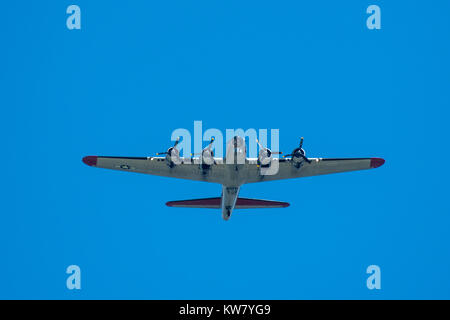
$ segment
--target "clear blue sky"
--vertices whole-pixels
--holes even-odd
[[[283,1],[79,1],[10,1],[2,5],[0,21],[1,57],[0,87],[3,172],[2,176],[0,238],[0,298],[38,298],[263,299],[356,298],[360,299],[427,298],[450,298],[449,171],[450,5],[448,1]],[[304,135],[307,155],[315,157],[385,157],[386,165],[374,170],[242,186],[241,196],[289,201],[290,208],[234,212],[230,222],[223,221],[219,211],[166,208],[165,201],[221,195],[219,185],[90,168],[80,161],[86,155],[147,156],[168,148],[172,131],[177,128],[193,129],[193,120],[202,120],[205,128],[280,128],[280,147],[289,153]],[[82,30],[69,31],[66,27],[66,7],[74,2],[81,7]],[[65,269],[74,263],[82,269],[82,290],[67,291]],[[378,3],[382,13],[382,29],[371,31],[366,28],[366,7]],[[381,291],[366,289],[366,267],[372,264],[381,266]]]

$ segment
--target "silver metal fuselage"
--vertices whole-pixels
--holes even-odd
[[[246,163],[246,146],[245,141],[242,137],[236,136],[228,142],[226,148],[226,155],[224,160],[225,166],[225,180],[222,186],[222,216],[225,221],[229,219],[234,208],[239,194],[240,187],[244,181],[240,173]]]

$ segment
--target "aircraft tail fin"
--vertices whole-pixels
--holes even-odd
[[[197,208],[221,209],[221,197],[216,197],[214,198],[209,198],[195,199],[174,201],[170,201],[166,203],[167,206],[172,207]],[[290,203],[269,200],[265,200],[245,198],[238,198],[236,202],[235,209],[246,209],[269,208],[279,208],[288,207]]]

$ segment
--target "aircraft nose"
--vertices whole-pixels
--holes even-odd
[[[86,165],[91,166],[96,166],[97,162],[97,156],[85,156],[82,160]]]
[[[243,146],[244,144],[245,146],[245,139],[240,136],[234,136],[233,139],[234,144],[239,147]]]

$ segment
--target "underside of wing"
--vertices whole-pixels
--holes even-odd
[[[247,176],[246,183],[250,183],[268,181],[305,177],[352,171],[371,169],[376,168],[384,164],[385,160],[380,158],[309,158],[309,162],[303,162],[302,166],[297,166],[289,159],[274,159],[270,166],[275,166],[275,170],[271,172],[275,174],[261,174],[261,168],[256,163],[247,165]]]
[[[87,156],[83,158],[83,162],[90,166],[101,168],[123,171],[133,172],[161,176],[200,181],[219,183],[222,181],[224,174],[223,165],[215,165],[208,170],[203,170],[201,166],[191,163],[191,159],[187,159],[181,158],[181,163],[177,165],[171,166],[167,165],[166,159],[163,157],[122,157],[100,156]]]
[[[163,157],[121,157],[99,156],[88,156],[83,158],[83,162],[90,166],[115,170],[126,171],[191,180],[210,182],[224,184],[224,182],[234,183],[239,182],[239,184],[260,182],[305,177],[376,168],[384,164],[384,160],[380,158],[310,158],[300,165],[296,165],[291,159],[273,159],[268,170],[259,166],[256,159],[246,159],[247,163],[242,168],[239,174],[234,181],[227,166],[235,166],[218,162],[205,169],[202,165],[193,163],[190,158],[182,158],[179,164],[172,166],[168,165],[167,160]]]
[[[214,198],[209,198],[186,200],[170,201],[165,204],[170,207],[196,208],[201,208],[220,209],[222,200],[219,196]],[[290,203],[269,200],[265,200],[245,198],[238,198],[236,202],[235,209],[245,209],[268,208],[279,208],[288,207]]]

